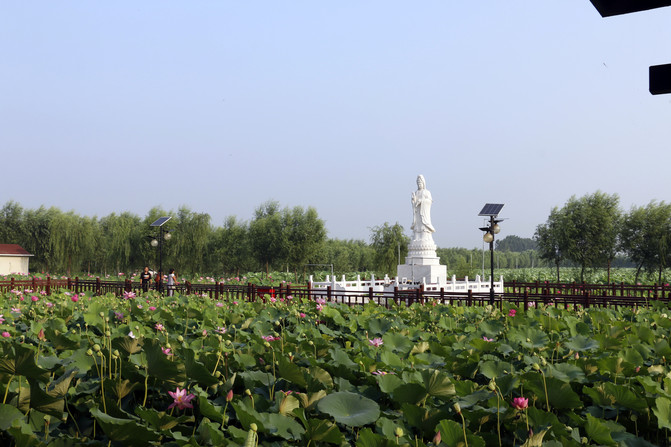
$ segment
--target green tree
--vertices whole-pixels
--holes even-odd
[[[189,208],[183,206],[178,209],[176,217],[176,222],[168,222],[173,230],[169,243],[164,244],[164,248],[170,256],[170,262],[181,272],[190,273],[203,272],[204,267],[205,253],[212,232],[210,224],[210,218],[209,214],[192,212]]]
[[[323,246],[326,239],[326,231],[324,223],[318,216],[316,209],[309,207],[306,211],[301,207],[295,207],[291,210],[285,209],[282,214],[284,231],[286,232],[287,248],[287,263],[290,268],[296,269],[305,264],[315,260],[315,256]]]
[[[522,252],[528,250],[532,250],[536,249],[537,243],[533,239],[529,238],[522,238],[518,236],[514,235],[509,235],[502,239],[496,241],[496,251],[501,252],[505,251],[516,252]]]
[[[618,207],[620,198],[616,195],[610,195],[597,191],[596,193],[579,198],[571,197],[559,213],[559,243],[560,250],[567,259],[580,266],[580,280],[584,280],[585,269],[608,265],[608,281],[610,281],[610,264],[616,253],[617,243],[621,213]]]
[[[635,280],[637,283],[641,269],[645,269],[649,273],[658,271],[658,282],[662,282],[662,274],[671,259],[671,248],[669,239],[671,235],[671,204],[653,202],[644,207],[633,207],[630,212],[623,217],[620,235],[620,247],[636,265],[636,276]]]
[[[396,223],[393,226],[386,222],[381,226],[373,227],[371,231],[371,245],[375,253],[374,258],[375,271],[395,275],[397,266],[399,262],[399,250],[401,261],[407,254],[407,247],[410,240],[404,233],[403,225]]]
[[[235,216],[231,216],[226,219],[223,227],[216,228],[213,233],[208,250],[209,256],[208,264],[213,272],[221,273],[226,272],[232,273],[236,272],[252,270],[257,267],[256,261],[251,256],[249,233],[248,227],[246,223],[238,221]]]
[[[557,282],[560,282],[560,265],[564,258],[564,252],[565,244],[563,239],[562,226],[563,216],[562,211],[555,207],[551,212],[546,223],[539,225],[535,231],[534,238],[537,243],[537,247],[540,258],[553,264],[556,268]]]
[[[261,265],[265,267],[267,275],[271,266],[282,264],[287,258],[287,234],[284,230],[284,225],[281,211],[278,202],[270,201],[265,203],[255,210],[254,217],[249,226],[249,234],[253,255]]]

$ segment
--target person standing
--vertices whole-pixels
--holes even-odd
[[[140,275],[142,288],[143,292],[148,292],[149,288],[150,281],[152,277],[151,273],[149,271],[149,267],[145,266],[143,271]]]
[[[167,281],[168,291],[168,296],[172,296],[174,295],[174,291],[179,283],[176,277],[176,274],[174,269],[170,269]]]

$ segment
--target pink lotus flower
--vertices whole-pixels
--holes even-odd
[[[483,336],[483,340],[488,342],[492,342],[495,340],[490,338],[489,338],[485,336]]]
[[[164,326],[160,323],[156,323],[155,325],[155,329],[159,331],[161,331],[165,330]]]
[[[7,338],[11,337],[11,334],[9,332],[5,331],[1,333],[2,337]]]
[[[155,311],[157,308],[154,306],[150,306],[148,309],[151,311]]]
[[[371,340],[372,339],[369,339],[369,343],[371,346],[378,347],[382,345],[383,345],[383,340],[380,338],[378,337]]]
[[[0,315],[0,324],[3,324],[5,321],[4,317],[1,313]]]
[[[381,376],[389,374],[396,374],[393,372],[388,372],[380,370],[378,370],[371,373],[374,375],[379,375]]]
[[[71,301],[73,302],[77,302],[79,301],[79,297],[76,295],[75,295],[71,297]]]
[[[528,406],[528,398],[519,397],[513,399],[512,405],[515,409],[520,410],[526,409]]]
[[[516,310],[514,309],[510,309],[508,315],[510,317],[515,317],[516,315]]]
[[[175,401],[167,408],[170,409],[176,406],[180,410],[187,408],[193,408],[193,404],[189,402],[196,396],[192,394],[186,394],[186,389],[181,389],[177,387],[175,392],[168,391],[168,393]]]
[[[300,318],[306,318],[306,314],[302,312],[299,314]]]
[[[218,301],[215,305],[220,308],[223,307],[223,303],[219,302]]]
[[[172,355],[171,350],[171,348],[165,348],[161,347],[162,351],[166,356],[170,356]]]
[[[39,301],[39,298],[36,296],[32,296],[31,299],[34,303],[35,302]]]
[[[271,341],[275,341],[280,340],[280,336],[276,337],[269,335],[267,336],[262,336],[262,339],[269,342]]]
[[[227,331],[228,330],[224,327],[217,327],[216,332],[220,334],[225,334]]]
[[[53,307],[53,303],[49,302],[46,302],[45,304],[47,308],[51,308]]]
[[[133,299],[137,296],[136,295],[135,293],[131,291],[132,292],[124,292],[124,296],[123,294],[124,299],[129,300],[129,299]]]
[[[207,331],[205,328],[202,332],[202,336],[204,337],[207,336]]]

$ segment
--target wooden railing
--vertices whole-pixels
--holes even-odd
[[[305,299],[320,303],[337,302],[349,305],[360,305],[373,302],[387,307],[400,304],[409,305],[416,303],[437,303],[462,306],[485,305],[490,303],[490,295],[486,293],[462,292],[426,291],[421,288],[409,291],[396,289],[391,292],[374,292],[372,287],[363,292],[344,291],[311,287],[310,282],[306,286],[284,285],[275,287],[259,286],[250,283],[246,285],[233,285],[221,283],[207,284],[195,284],[184,282],[174,286],[174,291],[181,294],[205,296],[215,300],[245,300],[261,301],[276,300],[290,302]],[[532,283],[513,282],[505,284],[505,293],[495,295],[495,304],[500,306],[504,302],[509,302],[525,309],[542,304],[567,308],[605,306],[647,306],[656,301],[668,306],[671,299],[671,288],[667,285],[600,285],[580,283],[564,284],[538,282]],[[94,295],[113,294],[120,297],[127,292],[133,292],[139,295],[144,292],[140,282],[124,281],[82,280],[78,278],[56,279],[49,278],[43,279],[33,278],[29,280],[14,280],[0,281],[0,292],[8,293],[14,290],[18,292],[50,295],[63,289],[76,293],[86,292]],[[167,291],[166,284],[151,283],[151,290]]]

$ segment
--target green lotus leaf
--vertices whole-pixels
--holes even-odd
[[[13,425],[15,422],[24,420],[24,414],[20,411],[15,406],[6,404],[0,404],[0,430],[6,430]]]
[[[451,446],[465,445],[462,425],[452,420],[441,420],[436,428],[441,433],[442,443]],[[466,433],[468,447],[485,447],[485,440],[479,436],[473,435],[468,429]]]
[[[392,333],[387,333],[382,337],[385,347],[401,354],[405,354],[409,353],[412,348],[413,350],[413,342],[406,336],[400,334]]]
[[[581,368],[575,365],[568,363],[557,363],[547,365],[547,377],[554,377],[564,382],[573,382],[582,383],[586,381],[585,374]]]
[[[280,377],[303,388],[307,388],[307,382],[305,378],[304,373],[305,369],[291,362],[286,358],[284,356],[280,356],[278,360],[278,371]]]
[[[404,383],[397,375],[388,374],[382,375],[377,377],[378,384],[382,392],[389,394],[393,393],[395,389],[402,385]]]
[[[664,396],[660,396],[655,399],[655,405],[652,410],[657,418],[659,429],[671,429],[671,399]]]
[[[19,376],[19,375],[44,382],[48,379],[49,371],[39,367],[36,363],[36,352],[35,348],[29,345],[20,344],[12,342],[10,351],[5,353],[4,358],[0,358],[0,373],[5,373],[10,375]]]
[[[579,352],[596,349],[600,346],[598,342],[590,338],[583,335],[577,335],[570,340],[564,343],[566,347],[570,349]]]
[[[204,418],[199,426],[197,431],[199,435],[201,440],[205,442],[208,445],[218,446],[225,445],[224,442],[226,438],[224,434],[220,429],[220,424],[216,424],[212,422],[208,419]]]
[[[182,386],[186,380],[186,376],[184,364],[178,361],[172,361],[164,354],[158,341],[153,339],[147,339],[143,348],[146,354],[148,374],[160,380],[167,382],[172,385],[177,385]]]
[[[611,435],[611,430],[608,425],[604,421],[589,414],[587,414],[587,421],[584,427],[588,437],[599,444],[604,445],[618,445],[613,439]]]
[[[337,392],[328,395],[319,401],[317,406],[320,411],[329,415],[334,418],[337,422],[352,427],[360,427],[371,423],[378,419],[380,412],[380,407],[375,401],[354,393],[346,392]]]
[[[486,361],[481,364],[480,368],[480,372],[488,378],[491,379],[511,374],[513,368],[512,364],[506,362],[498,361]]]
[[[160,438],[160,434],[145,426],[141,425],[134,420],[117,418],[108,415],[96,408],[90,410],[91,414],[96,420],[107,436],[113,441],[122,443],[131,446],[146,446],[148,443],[156,441]]]
[[[189,379],[197,382],[201,385],[207,387],[214,385],[218,383],[218,379],[211,374],[211,373],[202,363],[195,359],[195,353],[192,349],[186,348],[181,348],[178,352],[181,357],[184,361],[185,368],[185,372]]]

